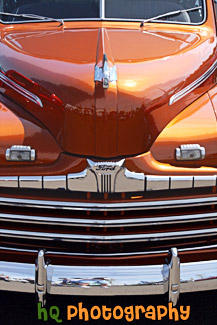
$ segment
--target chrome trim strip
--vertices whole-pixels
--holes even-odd
[[[19,187],[22,188],[27,188],[42,189],[42,176],[20,176],[19,179]]]
[[[164,190],[169,190],[170,184],[170,177],[168,176],[151,176],[151,175],[146,177],[146,189],[147,191]]]
[[[145,179],[145,175],[142,173],[140,173],[132,172],[125,168],[125,174],[126,178],[133,179],[141,180],[144,181]]]
[[[89,165],[89,167],[81,172],[66,175],[48,176],[16,176],[10,177],[4,176],[0,177],[0,187],[12,187],[46,189],[51,189],[56,190],[60,188],[72,191],[109,193],[134,192],[155,191],[205,187],[211,187],[216,186],[216,175],[206,176],[167,176],[145,175],[141,173],[132,172],[121,166],[122,161],[117,163],[107,162],[101,164],[97,163],[93,165]],[[17,178],[19,179],[19,183],[17,182]],[[12,180],[16,181],[13,184]]]
[[[194,176],[194,188],[205,187],[216,186],[216,176]]]
[[[92,192],[98,192],[98,188],[96,178],[96,176],[88,169],[85,170],[79,173],[69,174],[67,176],[67,182],[68,190],[75,191],[75,190],[79,191]]]
[[[14,214],[10,214],[0,213],[0,221],[5,222],[15,222],[31,224],[38,224],[55,225],[75,227],[84,227],[101,228],[108,227],[106,228],[117,227],[130,227],[164,225],[186,223],[202,222],[205,221],[217,220],[217,211],[212,213],[190,214],[189,215],[167,216],[140,218],[106,219],[95,219],[71,218],[57,217],[35,216]]]
[[[21,86],[16,83],[1,72],[0,73],[0,80],[4,83],[9,87],[11,88],[29,100],[33,102],[42,108],[43,108],[43,106],[42,102],[39,97],[38,97]]]
[[[217,204],[217,197],[196,198],[175,200],[167,200],[139,202],[122,202],[114,203],[86,202],[79,202],[61,201],[57,201],[21,199],[14,198],[0,197],[0,205],[14,206],[29,207],[38,208],[59,209],[63,209],[89,211],[121,211],[123,210],[127,211],[136,210],[157,209],[168,208],[178,208],[200,206],[204,206],[213,204]]]
[[[81,179],[86,177],[87,175],[87,169],[84,170],[84,171],[77,173],[69,174],[66,176],[70,179],[80,179],[81,177]]]
[[[71,242],[94,243],[105,243],[109,244],[114,243],[130,243],[143,242],[162,241],[178,239],[195,238],[200,238],[210,236],[217,236],[217,228],[210,228],[208,229],[191,230],[181,231],[176,231],[162,232],[139,234],[115,235],[104,235],[106,236],[98,235],[72,234],[60,233],[25,231],[16,230],[0,229],[0,233],[3,237],[14,238],[18,238],[29,239],[50,241],[54,240],[58,240],[61,242]]]
[[[18,177],[16,176],[7,177],[3,176],[5,177],[0,177],[0,187],[13,188],[18,188]]]
[[[179,100],[183,97],[188,94],[192,91],[198,87],[209,78],[216,69],[217,67],[217,59],[210,68],[201,76],[196,80],[180,91],[175,94],[170,98],[169,103],[170,106],[174,103]]]
[[[193,177],[191,176],[172,176],[171,179],[170,189],[179,189],[192,188],[193,186]]]
[[[125,168],[118,171],[117,172],[116,176],[114,179],[114,192],[118,193],[125,192],[144,192],[145,188],[145,178],[144,174],[131,172]]]
[[[58,189],[60,188],[67,189],[67,187],[66,176],[43,176],[43,188],[46,189]]]

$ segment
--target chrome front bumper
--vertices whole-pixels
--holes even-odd
[[[123,266],[69,266],[46,264],[43,251],[39,252],[36,266],[32,264],[5,262],[0,262],[0,290],[23,292],[36,293],[39,299],[44,305],[46,302],[46,293],[50,294],[71,295],[109,295],[156,295],[168,293],[168,299],[176,305],[180,292],[191,292],[211,290],[217,289],[217,260],[187,263],[179,263],[179,259],[177,254],[177,250],[173,248],[170,253],[170,258],[169,262],[161,265]]]

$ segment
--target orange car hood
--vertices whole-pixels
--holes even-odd
[[[32,80],[60,99],[63,104],[63,112],[56,108],[46,109],[29,105],[28,110],[40,119],[55,136],[64,151],[80,155],[107,158],[135,155],[146,152],[164,127],[183,109],[193,100],[192,96],[180,101],[176,104],[169,106],[169,100],[172,95],[199,77],[209,68],[215,58],[215,42],[214,37],[186,31],[147,29],[130,29],[100,28],[77,29],[67,28],[63,30],[56,28],[43,31],[7,32],[0,43],[0,61],[3,71],[15,71]],[[103,54],[107,55],[109,65],[117,67],[117,81],[111,82],[108,89],[104,89],[101,82],[95,83],[94,76],[95,64],[102,65]]]

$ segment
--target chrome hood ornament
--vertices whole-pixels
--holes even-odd
[[[96,65],[95,66],[95,74],[94,81],[102,82],[103,83],[103,87],[104,89],[108,89],[109,87],[109,83],[115,81],[117,81],[117,72],[116,65],[112,66],[114,67],[109,67],[108,64],[108,62],[106,54],[104,54],[103,57],[103,65],[101,68]]]

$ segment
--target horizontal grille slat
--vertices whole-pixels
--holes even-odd
[[[189,223],[207,221],[217,220],[217,211],[212,213],[207,213],[195,214],[183,215],[164,217],[156,217],[119,219],[84,219],[64,218],[40,216],[17,215],[13,214],[0,214],[0,221],[14,222],[35,224],[58,225],[76,227],[109,227],[126,227],[149,226],[164,225],[185,223]]]
[[[133,242],[158,241],[171,240],[178,239],[199,237],[214,236],[217,234],[217,227],[212,229],[208,229],[196,230],[173,232],[157,233],[141,234],[125,235],[103,236],[84,235],[56,233],[29,232],[21,231],[0,229],[0,234],[6,237],[25,238],[39,240],[43,239],[44,240],[57,240],[75,242],[103,243],[126,243]]]
[[[19,199],[14,198],[0,197],[0,205],[14,206],[19,207],[28,207],[48,209],[56,209],[88,211],[125,211],[148,210],[146,209],[178,208],[191,207],[204,206],[212,204],[217,204],[217,196],[212,196],[214,197],[184,199],[168,200],[156,201],[156,200],[129,202],[102,203],[96,202],[80,202],[41,200]]]
[[[47,250],[48,255],[49,254],[73,256],[78,256],[99,257],[109,257],[107,256],[113,257],[118,256],[116,257],[123,256],[132,256],[132,255],[136,256],[153,255],[153,256],[159,254],[168,254],[168,250],[166,248],[165,250],[149,251],[143,251],[123,253],[102,254],[81,253],[75,253],[55,251]],[[195,246],[191,248],[180,248],[178,253],[183,252],[191,252],[202,251],[210,249],[217,249],[217,245],[206,245],[202,246]],[[30,252],[38,254],[38,250],[30,249],[11,248],[9,247],[0,246],[0,251],[4,251],[5,250],[13,252],[29,253]]]

